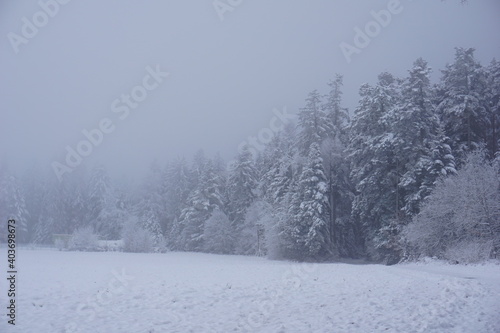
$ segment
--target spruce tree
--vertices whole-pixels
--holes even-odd
[[[451,146],[459,166],[462,164],[467,153],[476,149],[487,143],[487,132],[490,120],[488,116],[487,103],[486,94],[487,96],[487,82],[484,69],[474,57],[474,49],[456,48],[455,59],[453,63],[446,66],[446,69],[442,70],[442,77],[439,92],[439,101],[438,110],[445,129],[445,133],[451,140]]]
[[[291,218],[287,227],[287,231],[291,247],[291,255],[298,259],[315,258],[323,258],[332,252],[331,243],[328,227],[328,197],[326,179],[324,172],[320,149],[318,143],[314,143],[310,146],[307,164],[304,166],[291,202],[290,213]]]
[[[237,158],[231,166],[230,169],[228,181],[229,201],[229,216],[231,221],[237,226],[243,223],[246,212],[248,208],[256,198],[256,191],[258,183],[257,174],[249,147],[245,145],[239,153]]]
[[[333,131],[330,120],[324,110],[323,111],[321,96],[317,90],[313,90],[307,97],[305,107],[300,110],[299,115],[298,127],[300,129],[298,137],[299,152],[304,156],[308,154],[310,145],[313,143],[321,144],[323,140],[327,138]]]

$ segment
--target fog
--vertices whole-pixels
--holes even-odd
[[[82,131],[91,131],[104,125],[108,131],[82,160],[81,167],[104,163],[112,175],[141,175],[155,158],[162,163],[177,156],[191,157],[200,147],[210,154],[219,151],[226,160],[232,159],[241,143],[268,127],[278,112],[297,113],[308,93],[315,88],[325,94],[328,82],[337,73],[344,75],[344,103],[352,113],[357,104],[359,87],[364,82],[374,82],[380,72],[387,71],[403,77],[417,57],[424,57],[434,69],[433,77],[438,81],[440,69],[453,58],[454,47],[476,47],[476,56],[484,66],[500,54],[500,43],[498,39],[500,6],[498,0],[469,1],[465,6],[454,0],[400,1],[395,12],[364,46],[346,58],[340,43],[355,45],[356,26],[363,31],[368,23],[375,20],[372,11],[388,10],[388,5],[399,1],[337,1],[323,0],[307,1],[265,0],[220,2],[225,6],[215,7],[213,1],[73,1],[54,7],[46,22],[37,13],[42,10],[37,1],[2,1],[0,5],[0,73],[1,120],[0,125],[0,160],[8,163],[11,169],[21,170],[37,163],[49,169],[54,161],[64,164],[68,146],[74,150],[85,137]],[[142,101],[128,105],[122,98],[135,90]],[[40,26],[27,38],[26,19],[31,25],[38,16]]]

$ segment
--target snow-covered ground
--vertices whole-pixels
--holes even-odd
[[[7,317],[3,313],[0,325],[0,332],[44,333],[73,332],[129,332],[133,333],[162,332],[383,332],[500,332],[500,265],[493,264],[473,266],[447,265],[439,263],[407,264],[394,266],[338,264],[303,264],[268,260],[254,257],[225,256],[191,253],[135,254],[115,252],[92,253],[18,249],[17,313],[16,326],[7,325]],[[6,312],[6,279],[2,277],[0,285],[2,312]],[[5,247],[0,252],[0,258],[6,258]]]

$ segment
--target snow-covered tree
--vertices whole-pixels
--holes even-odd
[[[226,214],[217,208],[212,213],[210,217],[205,221],[204,228],[204,250],[211,253],[226,254],[232,253],[235,245],[235,233],[233,225]]]
[[[493,60],[487,69],[488,77],[488,107],[489,119],[490,119],[486,134],[487,139],[486,148],[488,152],[489,158],[494,158],[499,151],[500,147],[500,63],[494,59]]]
[[[193,183],[191,178],[192,174],[184,158],[179,158],[167,165],[163,177],[164,190],[166,191],[164,200],[165,200],[166,225],[165,232],[167,239],[168,246],[174,249],[180,247],[178,243],[180,233],[179,218],[183,209],[186,207],[189,194],[192,189]]]
[[[398,196],[399,169],[395,146],[395,138],[391,124],[393,112],[400,98],[399,81],[388,73],[382,73],[376,86],[363,85],[360,90],[361,99],[355,113],[350,130],[349,157],[352,165],[351,178],[356,188],[356,195],[353,202],[352,215],[356,222],[361,224],[363,228],[366,250],[371,257],[382,259],[377,250],[382,239],[375,237],[382,227],[389,224],[392,219],[399,219],[400,208],[402,207],[402,197]]]
[[[110,195],[111,187],[110,180],[106,170],[102,164],[93,168],[90,176],[88,188],[89,196],[88,202],[89,200],[90,219],[92,220],[97,218],[101,211],[107,204],[106,200],[108,200]]]
[[[347,142],[347,128],[350,122],[349,112],[348,109],[342,106],[342,97],[343,75],[336,74],[335,79],[328,83],[330,90],[326,97],[326,101],[323,105],[323,109],[327,117],[331,127],[328,136],[332,139],[336,139],[345,145]]]
[[[43,175],[36,166],[31,167],[33,168],[29,168],[23,177],[22,182],[22,186],[25,198],[26,210],[28,211],[27,226],[27,241],[30,242],[34,241],[36,227],[39,220],[40,214],[43,208],[43,200],[44,182]]]
[[[441,149],[447,149],[441,144],[448,139],[442,134],[440,122],[433,103],[433,94],[430,83],[430,69],[424,59],[420,58],[414,62],[413,67],[409,72],[409,77],[405,79],[402,86],[401,103],[393,109],[392,120],[392,131],[394,135],[394,148],[396,152],[399,180],[397,191],[403,199],[402,213],[406,216],[417,214],[421,203],[430,192],[429,184],[434,184],[438,176],[446,176],[448,172],[454,172],[454,159],[450,150],[442,155],[438,154]],[[434,169],[437,165],[442,166],[437,174]]]
[[[297,153],[296,144],[296,133],[294,124],[285,127],[284,131],[276,134],[264,151],[266,158],[266,163],[260,167],[262,176],[259,186],[260,192],[263,198],[270,204],[275,207],[280,204],[285,197],[290,194],[291,185],[297,173],[296,158]]]
[[[119,239],[125,213],[120,206],[113,189],[110,179],[104,166],[100,165],[92,169],[88,187],[88,195],[89,223],[97,234],[106,239]]]
[[[237,237],[235,244],[235,254],[252,255],[261,255],[265,253],[265,243],[264,230],[265,226],[268,222],[267,219],[271,218],[272,210],[271,206],[266,201],[258,200],[253,202],[246,212],[244,223],[238,228]]]
[[[285,235],[289,240],[292,248],[289,249],[292,256],[299,259],[310,258],[320,258],[332,254],[330,235],[328,228],[328,214],[329,210],[326,178],[323,167],[323,161],[321,157],[321,152],[318,143],[312,143],[309,149],[308,162],[304,167],[301,174],[291,202],[290,213],[291,219],[286,227]]]
[[[486,259],[500,250],[500,182],[498,166],[492,164],[486,161],[484,151],[476,151],[468,155],[462,168],[454,175],[442,179],[437,185],[430,196],[426,199],[421,211],[408,226],[405,234],[411,249],[419,255],[446,257],[447,251],[458,246],[467,246],[471,243],[483,243],[487,242],[490,244],[488,253],[478,254],[477,260]],[[446,259],[458,259],[449,257]]]
[[[313,143],[321,144],[323,140],[327,138],[333,131],[333,129],[329,117],[322,108],[322,103],[321,96],[316,89],[307,96],[305,107],[301,109],[298,115],[299,118],[298,123],[299,130],[298,139],[299,150],[305,157],[308,154],[310,145]],[[334,105],[330,105],[330,107],[335,107]]]
[[[211,161],[209,159],[204,166],[200,166],[200,171],[199,180],[195,188],[189,195],[187,207],[182,210],[178,223],[179,233],[179,242],[181,249],[192,251],[201,251],[204,247],[204,223],[216,208],[222,209],[223,205],[222,195],[219,191],[219,182]]]
[[[348,141],[348,127],[350,123],[350,119],[348,109],[342,106],[342,95],[343,77],[340,75],[336,75],[335,79],[329,82],[330,91],[326,97],[326,101],[323,108],[330,123],[331,131],[327,139],[325,139],[321,145],[321,149],[325,173],[327,180],[329,200],[329,225],[330,237],[334,246],[344,255],[354,256],[357,241],[355,240],[356,228],[350,219],[352,198],[354,190],[349,178],[350,167],[346,152],[346,148]]]
[[[153,252],[154,247],[155,243],[154,235],[150,232],[144,229],[135,216],[129,216],[124,222],[123,227],[121,232],[121,236],[123,240],[123,248],[124,252],[134,252],[138,253],[145,252]]]
[[[327,179],[329,211],[328,227],[332,244],[338,250],[341,255],[353,257],[357,256],[359,252],[360,238],[360,233],[359,226],[351,219],[352,203],[354,195],[354,188],[350,178],[350,165],[345,146],[338,137],[326,139],[321,146],[321,151],[326,179]]]
[[[136,212],[139,222],[144,229],[152,234],[157,245],[163,242],[164,238],[163,233],[162,226],[166,217],[164,198],[163,179],[163,173],[158,163],[153,163],[150,168],[148,175],[145,180],[141,190],[140,200],[136,208]]]
[[[445,129],[445,133],[451,140],[452,149],[459,165],[463,162],[466,153],[479,148],[483,145],[487,143],[486,132],[489,127],[490,118],[488,116],[487,101],[486,97],[487,93],[486,87],[487,81],[484,69],[474,57],[474,49],[456,48],[455,61],[451,64],[447,65],[445,70],[442,70],[443,75],[439,89],[439,103],[438,107]]]
[[[36,226],[33,242],[39,244],[51,244],[53,241],[53,234],[60,233],[58,226],[62,219],[60,213],[61,211],[58,206],[59,201],[59,197],[57,194],[57,185],[53,182],[45,182],[42,191],[42,206]]]
[[[0,171],[0,217],[3,222],[2,231],[2,241],[7,240],[7,233],[6,226],[8,220],[13,219],[17,222],[15,222],[16,237],[19,242],[27,242],[27,223],[29,216],[26,206],[24,194],[20,185],[16,177],[4,171]]]
[[[228,182],[229,204],[229,216],[231,221],[237,226],[243,223],[247,208],[252,204],[256,197],[256,191],[258,183],[257,174],[249,147],[245,144],[242,148],[233,164],[230,167]]]

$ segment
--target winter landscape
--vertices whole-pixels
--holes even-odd
[[[120,332],[143,333],[176,332],[443,332],[500,333],[500,61],[500,43],[494,32],[500,31],[500,4],[496,0],[474,1],[319,1],[306,2],[221,0],[197,4],[177,2],[90,1],[43,0],[1,4],[2,61],[0,143],[0,332]]]

